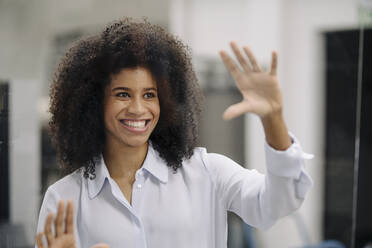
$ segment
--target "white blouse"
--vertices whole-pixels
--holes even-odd
[[[82,171],[77,171],[63,178],[48,188],[41,207],[37,231],[43,231],[45,219],[49,212],[57,213],[57,204],[59,200],[73,199],[75,209],[75,234],[78,247],[88,248],[97,243],[107,243],[112,248],[126,247],[131,248],[207,248],[227,248],[227,210],[237,214],[248,224],[258,228],[266,229],[273,225],[278,218],[288,215],[299,208],[312,184],[311,178],[304,170],[304,159],[306,155],[293,136],[294,143],[285,151],[276,151],[265,142],[267,170],[266,176],[254,170],[245,169],[230,159],[220,154],[208,153],[205,148],[196,148],[192,157],[184,162],[175,174],[160,157],[150,144],[143,166],[136,173],[132,191],[132,205],[130,205],[115,182],[110,176],[103,159],[96,167],[96,178],[92,180],[84,178]]]

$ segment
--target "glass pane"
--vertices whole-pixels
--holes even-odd
[[[372,41],[372,1],[359,1],[359,19],[360,23],[359,42],[358,77],[358,90],[356,122],[355,156],[354,173],[354,186],[353,211],[352,247],[370,247],[372,244],[372,223],[369,221],[372,217],[370,210],[372,206],[372,203],[369,190],[372,185],[369,179],[369,175],[371,175],[372,171],[369,165],[371,161],[369,154],[372,145],[371,141],[372,136],[369,127],[371,123],[371,113],[370,109],[372,98],[371,84],[372,74],[370,69],[372,64],[371,57],[372,51],[369,45]]]

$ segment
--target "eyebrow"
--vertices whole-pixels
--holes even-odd
[[[117,87],[111,90],[113,91],[122,90],[126,91],[130,91],[132,89],[125,87]],[[145,92],[146,91],[152,90],[157,91],[157,89],[152,87],[148,88],[144,88]]]

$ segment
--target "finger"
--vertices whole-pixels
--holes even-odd
[[[43,233],[38,233],[36,237],[36,240],[37,248],[44,248],[43,242],[42,237],[43,239]]]
[[[252,70],[247,62],[248,62],[243,56],[236,42],[231,42],[230,45],[234,53],[242,67],[244,71],[248,72],[252,71]]]
[[[251,110],[249,105],[245,102],[242,102],[232,105],[228,108],[227,108],[223,114],[223,119],[225,120],[229,120],[239,116],[248,112]]]
[[[237,78],[240,72],[240,70],[235,63],[225,51],[220,51],[220,53],[219,53],[224,64],[234,78],[234,79],[238,79]]]
[[[52,225],[54,217],[54,214],[52,213],[50,213],[47,217],[45,224],[44,230],[48,245],[49,246],[53,243],[54,239],[54,236],[52,230]]]
[[[92,247],[90,248],[109,248],[109,245],[105,244],[97,244]]]
[[[55,222],[55,225],[56,237],[60,237],[64,232],[63,221],[64,223],[64,203],[61,199],[58,204],[58,210]]]
[[[65,222],[66,229],[66,233],[74,234],[74,223],[73,219],[74,215],[73,204],[72,200],[68,200],[67,206],[66,217],[66,224]]]
[[[248,57],[253,69],[253,71],[257,71],[255,72],[261,71],[261,70],[257,62],[255,57],[252,52],[249,48],[249,47],[246,46],[242,48]]]
[[[272,58],[271,67],[270,74],[274,76],[277,74],[277,70],[278,58],[277,52],[273,51],[272,54]]]

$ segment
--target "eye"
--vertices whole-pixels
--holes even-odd
[[[118,93],[114,96],[121,97],[126,97],[124,98],[129,97],[130,97],[129,93],[125,92],[122,92]]]
[[[149,92],[148,92],[144,94],[144,98],[147,99],[156,97],[155,93]]]

